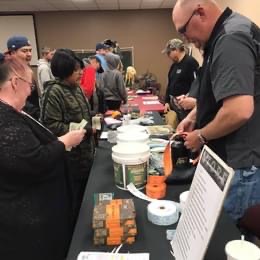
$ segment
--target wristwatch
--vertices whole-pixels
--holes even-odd
[[[202,135],[200,130],[198,130],[198,137],[201,144],[203,144],[203,145],[208,143],[208,141],[205,136]]]

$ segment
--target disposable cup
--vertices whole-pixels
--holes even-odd
[[[225,247],[225,251],[227,256],[227,260],[260,260],[260,249],[254,244],[250,242],[243,240],[234,240],[229,242],[228,242]]]
[[[186,191],[181,193],[179,198],[180,200],[180,205],[181,211],[183,211],[185,207],[186,203],[187,200],[189,195],[189,191]]]

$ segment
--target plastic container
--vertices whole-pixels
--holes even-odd
[[[250,242],[243,240],[234,240],[229,242],[228,242],[225,247],[225,251],[227,256],[227,260],[260,260],[260,249],[254,244]]]
[[[179,197],[180,203],[181,212],[183,212],[184,208],[185,208],[186,202],[189,196],[190,191],[189,193],[189,191],[184,191],[186,192],[182,192]]]
[[[131,143],[148,144],[149,140],[149,134],[148,134],[144,132],[130,133],[132,132],[125,132],[127,133],[122,133],[117,135],[117,142],[118,144]]]
[[[142,189],[146,186],[148,170],[149,159],[150,153],[149,146],[145,144],[131,143],[122,143],[115,145],[112,149],[112,155],[114,170],[115,183],[117,187],[123,190],[127,190],[127,185],[131,183],[135,185],[137,189]]]
[[[146,127],[138,125],[133,125],[129,124],[131,125],[124,125],[117,128],[118,135],[120,133],[139,133],[137,132],[141,133],[139,132],[147,133]]]

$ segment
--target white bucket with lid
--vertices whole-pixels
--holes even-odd
[[[131,125],[124,125],[117,128],[117,129],[118,134],[125,133],[135,133],[139,132],[140,134],[140,132],[147,133],[147,131],[146,127],[139,125],[133,125],[129,124]]]
[[[131,143],[148,144],[149,138],[149,134],[143,132],[138,133],[140,132],[134,133],[128,132],[126,133],[121,133],[117,135],[117,142],[118,144]]]
[[[114,164],[114,171],[115,183],[118,188],[125,190],[127,190],[127,185],[131,183],[135,185],[137,189],[141,189],[145,187],[147,180],[148,166],[149,162],[150,150],[148,144],[128,143],[122,143],[116,145],[112,147],[112,157]]]

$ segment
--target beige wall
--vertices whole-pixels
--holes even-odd
[[[55,12],[37,13],[35,14],[38,42],[40,48],[46,45],[54,48],[65,47],[75,49],[93,49],[96,43],[108,38],[114,39],[118,41],[121,47],[134,47],[134,60],[138,75],[144,73],[148,70],[156,74],[160,83],[165,87],[167,74],[170,63],[165,55],[161,55],[161,50],[164,48],[166,41],[177,36],[171,20],[171,10],[166,10],[151,10],[129,11],[112,11],[98,12],[94,11],[78,12]]]
[[[224,7],[228,6],[235,11],[236,11],[248,17],[258,25],[260,26],[260,1],[258,0],[218,0],[218,1],[222,7]]]
[[[147,10],[115,11],[93,11],[71,12],[47,12],[35,14],[38,42],[40,48],[46,45],[54,48],[65,47],[75,49],[93,49],[96,43],[105,39],[109,38],[117,40],[121,47],[134,47],[134,57],[135,65],[138,74],[144,73],[148,70],[156,74],[160,83],[162,83],[163,90],[167,82],[167,74],[170,64],[166,56],[161,54],[161,51],[164,47],[167,40],[173,38],[178,37],[171,20],[171,9],[161,9],[159,10]],[[259,17],[260,4],[259,0],[217,0],[224,7],[229,6],[234,10],[239,12],[249,17],[260,26],[260,15]],[[201,62],[201,58],[199,52],[194,50],[195,57]]]

